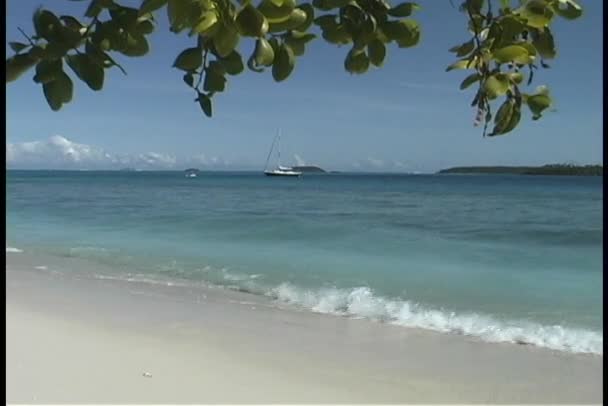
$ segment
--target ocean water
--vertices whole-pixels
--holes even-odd
[[[487,341],[525,343],[565,351],[602,354],[603,337],[602,278],[603,189],[601,177],[410,175],[311,175],[298,179],[265,177],[258,173],[206,173],[189,180],[180,172],[8,171],[7,175],[7,250],[13,255],[41,254],[78,258],[110,266],[112,274],[95,276],[163,283],[210,284],[257,294],[310,311],[365,318],[393,324],[475,336]]]

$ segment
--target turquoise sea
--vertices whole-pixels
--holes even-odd
[[[603,191],[601,177],[339,174],[305,176],[301,179],[264,177],[261,173],[209,172],[188,180],[181,172],[11,171],[7,172],[7,249],[16,255],[41,254],[82,259],[111,267],[112,274],[96,273],[90,276],[161,283],[208,284],[258,294],[311,311],[374,319],[380,322],[475,336],[486,341],[527,343],[559,350],[602,354],[603,334],[602,287]]]

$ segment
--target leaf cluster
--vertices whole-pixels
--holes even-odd
[[[150,48],[148,37],[156,28],[155,15],[164,11],[172,33],[189,35],[193,44],[177,54],[172,66],[183,72],[183,82],[193,90],[204,115],[211,117],[213,96],[226,90],[229,77],[241,74],[246,69],[258,73],[270,70],[273,80],[281,83],[292,74],[299,58],[305,54],[307,44],[320,35],[327,43],[350,47],[344,58],[344,69],[351,74],[364,74],[371,66],[380,67],[384,64],[391,42],[399,49],[416,46],[421,41],[421,26],[411,15],[421,9],[417,3],[405,2],[393,6],[385,0],[314,0],[298,4],[295,0],[142,0],[138,8],[121,5],[115,0],[89,0],[84,22],[73,16],[58,16],[46,9],[35,10],[33,17],[34,34],[30,36],[21,31],[28,43],[9,42],[15,54],[6,60],[7,82],[13,81],[35,66],[34,81],[42,86],[43,93],[51,109],[58,110],[73,99],[73,82],[65,68],[66,64],[75,76],[96,92],[103,88],[106,69],[116,67],[126,73],[110,54],[115,53],[128,57],[146,56]],[[471,104],[477,109],[476,125],[484,123],[484,137],[493,118],[495,126],[488,136],[507,134],[520,123],[522,105],[527,105],[535,121],[553,104],[548,89],[542,85],[533,93],[526,93],[520,88],[531,83],[538,66],[548,68],[547,60],[557,57],[556,45],[550,26],[556,16],[574,20],[582,15],[582,8],[573,0],[520,0],[514,9],[510,0],[500,0],[495,12],[491,0],[465,0],[459,8],[466,16],[471,39],[450,49],[459,59],[446,70],[465,69],[474,71],[461,82],[461,90],[476,85],[477,90]],[[251,43],[249,55],[241,55],[245,40]],[[494,114],[491,105],[498,99],[504,99]]]

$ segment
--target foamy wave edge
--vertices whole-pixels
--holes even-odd
[[[6,253],[22,253],[23,251],[17,248],[11,247],[6,247]]]
[[[369,287],[360,287],[349,289],[328,288],[316,290],[303,290],[286,282],[266,292],[267,295],[283,302],[300,306],[315,312],[360,318],[365,318],[402,326],[419,328],[446,333],[454,333],[477,337],[487,342],[527,344],[562,351],[603,355],[603,334],[593,331],[563,327],[558,325],[547,326],[527,321],[503,321],[487,316],[473,313],[461,314],[428,308],[409,301],[401,300],[392,300],[376,296]]]
[[[259,285],[253,284],[246,288],[242,286],[226,285],[203,282],[203,286],[210,288],[225,288],[256,295],[261,294],[281,302],[297,306],[317,313],[332,314],[346,317],[361,318],[407,327],[425,329],[439,332],[473,336],[488,342],[524,344],[572,353],[583,353],[603,355],[603,333],[554,325],[549,326],[523,320],[499,320],[490,316],[474,313],[458,313],[429,308],[408,300],[393,300],[375,295],[370,287],[359,287],[347,289],[331,288],[322,288],[314,290],[304,289],[289,283],[283,283],[275,287],[266,289]],[[119,275],[114,276],[95,274],[95,279],[105,279],[170,286],[192,286],[192,281],[161,280],[154,278],[147,278],[142,275]],[[246,277],[239,274],[239,281]],[[227,282],[234,279],[228,276]]]

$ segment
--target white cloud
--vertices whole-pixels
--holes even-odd
[[[36,141],[13,144],[7,143],[7,162],[10,166],[12,164],[37,166],[46,165],[51,167],[74,166],[81,166],[92,165],[113,160],[106,152],[101,149],[84,144],[75,143],[59,135],[55,135],[44,141]]]
[[[150,167],[165,167],[170,168],[174,166],[177,162],[175,157],[170,155],[163,154],[152,152],[140,154],[136,157],[134,164],[137,165],[138,163],[143,164]]]
[[[6,143],[6,159],[8,168],[51,169],[119,169],[125,167],[132,167],[140,169],[178,169],[184,165],[191,164],[208,166],[221,165],[226,165],[227,162],[217,157],[206,159],[202,153],[188,159],[180,160],[174,155],[156,152],[145,152],[134,154],[123,154],[110,152],[95,146],[75,142],[63,136],[55,135],[45,140],[17,143]]]
[[[383,160],[374,158],[373,157],[369,157],[368,156],[367,161],[372,167],[379,169],[384,167],[385,166],[385,162]]]

